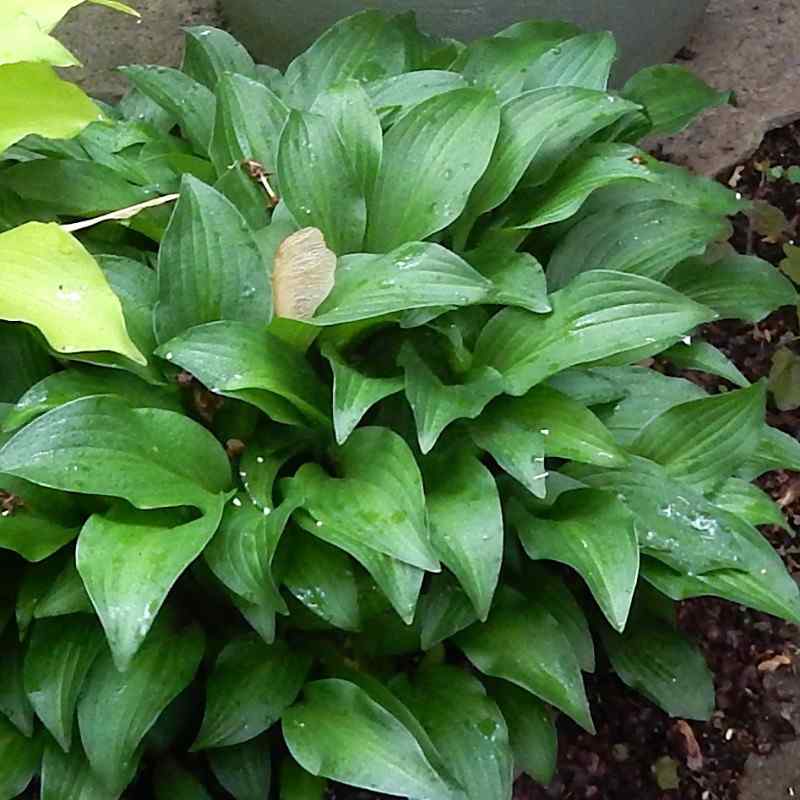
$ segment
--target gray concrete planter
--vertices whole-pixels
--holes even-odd
[[[612,30],[618,38],[622,55],[615,77],[622,79],[644,66],[669,60],[684,43],[704,12],[708,0],[221,0],[222,7],[234,33],[265,63],[283,66],[307,46],[323,31],[339,19],[367,8],[381,8],[391,13],[416,9],[420,27],[431,32],[445,34],[466,41],[493,33],[517,21],[536,18],[572,20],[590,30]]]

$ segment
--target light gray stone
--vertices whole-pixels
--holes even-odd
[[[785,800],[792,797],[800,797],[800,742],[795,741],[781,746],[766,758],[752,754],[747,760],[744,774],[740,781],[739,786],[741,800]]]
[[[795,0],[712,0],[702,25],[687,45],[696,55],[687,65],[715,88],[734,90],[736,97],[736,107],[723,107],[709,111],[688,130],[661,142],[665,155],[704,175],[716,175],[748,159],[756,150],[767,132],[800,119],[800,4]]]
[[[183,38],[182,27],[199,24],[220,25],[216,0],[126,0],[142,15],[140,20],[93,4],[88,3],[72,11],[56,29],[55,35],[73,51],[85,66],[64,71],[65,76],[80,83],[87,92],[100,99],[113,100],[121,96],[126,88],[126,79],[113,71],[117,66],[138,63],[149,63],[177,66],[182,58]]]

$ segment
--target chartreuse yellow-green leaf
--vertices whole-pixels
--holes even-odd
[[[147,360],[128,335],[120,301],[111,289],[97,262],[77,240],[57,225],[32,222],[0,234],[0,262],[8,288],[0,297],[0,318],[32,324],[40,329],[52,347],[60,353],[76,353],[90,351],[110,351],[127,357],[140,364],[146,364]],[[0,67],[0,96],[3,91],[4,78]],[[2,119],[2,101],[0,97],[0,114]]]

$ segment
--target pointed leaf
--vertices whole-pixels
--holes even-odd
[[[282,763],[280,774],[280,800],[323,800],[326,793],[327,781],[309,773],[302,768],[291,758],[285,758]]]
[[[461,75],[445,70],[428,69],[400,74],[389,78],[368,83],[364,87],[371,99],[373,106],[380,116],[383,122],[404,113],[409,109],[433,97],[453,90],[468,87]]]
[[[698,370],[722,377],[740,387],[746,387],[751,384],[731,360],[715,347],[701,339],[694,339],[688,342],[682,342],[674,345],[660,356],[668,360],[679,369],[687,369]]]
[[[368,199],[369,217],[365,248],[371,252],[388,252],[405,242],[424,239],[444,228],[458,217],[465,207],[470,193],[488,165],[500,126],[500,110],[493,93],[467,87],[435,96],[413,107],[384,137],[383,161],[374,191]],[[408,153],[414,153],[414,160],[409,162]],[[409,194],[408,186],[415,187]]]
[[[9,628],[5,633],[0,650],[0,711],[17,729],[23,735],[30,738],[34,730],[34,716],[32,707],[24,690],[23,679],[23,657],[22,646],[14,641],[13,630]]]
[[[614,36],[609,32],[600,32],[579,35],[558,44],[543,54],[527,68],[525,79],[524,88],[529,89],[553,86],[574,86],[600,90],[606,90],[611,69],[615,59],[617,50]]]
[[[267,325],[272,316],[272,295],[259,247],[249,226],[230,201],[210,187],[189,175],[182,182],[181,194],[163,238],[158,258],[158,304],[155,310],[155,328],[159,342],[163,342],[193,326],[220,320],[231,320]]]
[[[44,748],[41,777],[41,800],[117,800],[118,794],[107,789],[93,772],[79,744],[74,744],[69,753],[65,752],[54,742],[47,741]]]
[[[113,293],[96,262],[80,243],[57,225],[32,222],[0,234],[0,256],[5,264],[5,275],[14,285],[14,291],[5,293],[0,301],[0,319],[26,322],[39,327],[52,347],[60,353],[71,353],[94,350],[107,350],[124,355],[141,364],[146,364],[146,359],[131,340],[126,329],[119,300]]]
[[[41,738],[31,739],[20,734],[14,726],[0,715],[0,796],[6,800],[11,800],[24,792],[38,770],[41,758]]]
[[[92,769],[111,791],[120,793],[130,780],[138,764],[140,742],[167,706],[192,680],[203,655],[204,639],[201,629],[194,625],[180,630],[163,615],[125,673],[118,672],[109,652],[101,654],[93,666],[78,704],[78,718],[82,742]]]
[[[52,582],[49,589],[39,601],[34,610],[34,618],[39,619],[68,615],[78,613],[94,614],[92,605],[76,567],[74,558],[69,558],[67,563],[63,570]]]
[[[430,650],[447,639],[476,622],[478,618],[471,600],[449,573],[442,573],[432,577],[427,593],[421,597],[416,621],[420,628],[421,644],[423,650]]]
[[[220,654],[208,680],[206,708],[202,725],[192,749],[196,750],[241,744],[255,738],[278,720],[295,700],[302,687],[310,665],[310,659],[300,652],[290,650],[285,642],[277,641],[271,646],[254,637],[247,637],[231,641]]]
[[[333,679],[313,682],[305,687],[303,701],[288,711],[283,719],[283,733],[292,756],[308,772],[365,789],[439,800],[449,800],[452,796],[451,791],[426,758],[418,742],[407,728],[387,710],[369,697],[364,690],[346,681]]]
[[[182,71],[196,81],[203,84],[213,91],[218,82],[228,74],[234,73],[249,77],[255,77],[255,64],[245,49],[235,38],[225,31],[209,26],[202,25],[185,28],[185,50]]]
[[[208,750],[208,757],[211,768],[220,784],[237,800],[262,800],[269,795],[271,772],[269,740],[265,737],[260,737],[245,743],[230,747]]]
[[[648,278],[630,274],[593,270],[578,277],[565,288],[551,296],[553,313],[545,317],[517,309],[507,309],[496,315],[484,329],[478,341],[475,356],[476,364],[493,366],[504,375],[507,393],[522,395],[533,386],[563,369],[607,357],[633,348],[653,345],[655,353],[664,348],[659,344],[666,339],[679,337],[699,324],[716,318],[713,311],[688,299],[667,287]]]
[[[39,620],[34,627],[23,668],[25,690],[36,714],[64,751],[70,751],[77,701],[86,677],[95,660],[103,649],[105,644],[102,631],[93,618],[83,615],[60,620]]]
[[[211,539],[219,524],[225,499],[220,495],[215,507],[210,505],[202,518],[180,524],[180,516],[168,511],[142,512],[120,507],[104,515],[92,515],[81,531],[76,550],[77,567],[93,605],[103,625],[117,668],[126,670],[145,639],[170,590],[184,571],[200,554]]]
[[[366,203],[363,191],[363,176],[358,175],[352,167],[348,150],[334,124],[321,115],[292,110],[281,133],[277,154],[277,166],[284,202],[300,224],[320,229],[333,252],[340,255],[360,251],[366,226]]]
[[[789,526],[785,515],[781,507],[767,494],[754,484],[735,478],[728,478],[710,498],[715,505],[744,519],[752,525],[775,525],[788,530]]]
[[[486,246],[465,254],[465,259],[479,272],[494,284],[490,299],[492,303],[523,308],[535,313],[548,313],[551,309],[547,294],[547,283],[542,266],[533,256],[527,253],[517,253],[501,247]]]

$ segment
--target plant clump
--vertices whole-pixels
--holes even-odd
[[[729,218],[747,205],[723,186],[656,159],[635,145],[643,136],[682,129],[700,110],[728,99],[677,66],[652,67],[609,91],[615,41],[562,23],[529,21],[468,45],[420,33],[411,18],[368,11],[338,23],[282,72],[256,63],[230,35],[214,28],[189,28],[183,68],[126,67],[132,90],[119,104],[47,139],[21,123],[0,157],[0,257],[6,281],[0,304],[0,390],[0,798],[15,797],[37,778],[43,800],[235,797],[292,800],[322,799],[328,780],[418,800],[509,800],[517,773],[548,782],[555,766],[557,713],[594,730],[581,673],[594,671],[599,650],[622,679],[676,717],[705,720],[714,708],[713,680],[700,652],[675,629],[674,602],[707,594],[800,622],[798,588],[756,526],[785,523],[777,506],[749,481],[772,468],[800,468],[800,444],[765,423],[766,385],[752,384],[698,330],[720,317],[756,320],[798,299],[790,281],[766,262],[728,251]],[[714,395],[655,368],[665,363],[722,376],[730,390]]]

